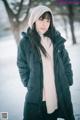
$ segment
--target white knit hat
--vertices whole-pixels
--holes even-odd
[[[37,21],[42,14],[46,12],[50,12],[52,16],[52,20],[53,18],[53,17],[51,9],[46,6],[42,5],[39,5],[39,6],[32,8],[31,12],[28,23],[28,27],[30,27],[32,29],[33,24]]]

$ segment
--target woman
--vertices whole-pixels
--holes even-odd
[[[24,86],[27,87],[28,91],[25,100],[24,109],[23,120],[57,120],[57,118],[63,118],[66,120],[74,120],[73,110],[72,105],[70,92],[69,88],[73,83],[73,78],[69,56],[65,48],[64,44],[65,40],[55,28],[53,24],[53,17],[52,12],[48,7],[41,5],[39,5],[33,9],[29,18],[27,33],[23,33],[23,37],[19,44],[18,50],[17,63],[19,70],[20,75]]]

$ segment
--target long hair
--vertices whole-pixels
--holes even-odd
[[[35,26],[35,24],[34,22],[32,29],[28,28],[27,33],[28,34],[31,41],[33,47],[37,49],[37,50],[40,49],[45,56],[46,57],[47,56],[47,52],[43,46],[42,45],[40,41],[41,41],[40,35],[38,33]],[[52,31],[53,27],[52,16],[50,12],[46,12],[41,16],[39,16],[43,19],[47,19],[50,20],[50,25],[47,32],[43,34],[45,35],[43,36],[46,36],[50,38],[52,41]]]

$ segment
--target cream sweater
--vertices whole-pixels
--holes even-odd
[[[46,50],[48,54],[48,55],[46,58],[41,51],[41,53],[43,65],[43,101],[46,101],[47,113],[49,113],[49,114],[53,112],[58,108],[57,103],[57,97],[55,85],[55,80],[54,71],[53,67],[54,69],[53,58],[53,45],[51,44],[51,40],[47,37],[43,37],[43,35],[41,35],[41,43],[44,47]]]

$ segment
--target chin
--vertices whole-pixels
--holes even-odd
[[[48,31],[42,31],[39,33],[44,34]]]

